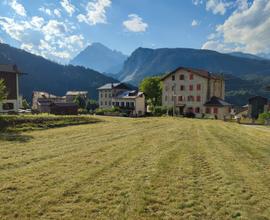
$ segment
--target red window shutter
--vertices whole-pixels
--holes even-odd
[[[200,102],[201,101],[201,97],[199,96],[197,96],[197,102]]]
[[[197,90],[200,91],[201,89],[201,84],[197,84]]]
[[[191,73],[189,77],[191,81],[192,80],[194,79],[194,75],[192,74]]]
[[[189,87],[190,91],[193,91],[193,85],[190,85]]]
[[[214,114],[218,114],[218,108],[214,108]]]

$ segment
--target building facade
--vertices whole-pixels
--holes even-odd
[[[222,76],[215,75],[210,73],[206,71],[189,68],[180,67],[174,71],[165,75],[162,79],[163,83],[162,102],[163,106],[170,107],[174,109],[175,114],[182,115],[190,112],[194,113],[198,117],[202,117],[206,115],[213,116],[220,118],[228,117],[230,114],[230,104],[224,101],[225,95],[225,82]]]
[[[127,113],[128,115],[133,116],[141,116],[145,115],[146,110],[145,101],[145,97],[144,93],[140,92],[138,92],[134,90],[135,91],[125,91],[112,98],[112,104],[115,108],[116,107],[120,108],[120,110]]]
[[[112,99],[122,92],[130,90],[128,89],[130,88],[123,83],[108,83],[98,88],[99,94],[99,107],[105,109],[109,109],[113,107],[112,103]]]
[[[18,69],[16,65],[0,65],[0,80],[3,80],[6,87],[7,97],[7,99],[1,102],[0,105],[0,113],[7,113],[14,112],[16,113],[22,106],[22,97],[20,97],[19,92],[19,76],[21,73]]]

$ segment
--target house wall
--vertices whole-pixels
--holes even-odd
[[[207,108],[210,110],[210,113],[205,113],[206,118],[207,117],[214,118],[216,116],[218,117],[216,118],[223,120],[225,116],[226,119],[230,119],[231,117],[231,108],[228,106],[224,106],[226,107],[210,107],[205,108],[205,111],[207,111]],[[215,108],[217,109],[218,113],[215,113]]]
[[[7,99],[1,102],[0,103],[0,113],[18,112],[19,108],[21,108],[22,102],[21,98],[19,95],[19,81],[18,79],[19,75],[14,73],[6,73],[0,72],[0,79],[3,79],[6,87],[7,93]],[[13,105],[13,109],[5,110],[3,105],[7,103],[9,103]]]
[[[184,112],[188,112],[190,108],[199,116],[205,113],[205,109],[204,104],[213,96],[215,96],[224,99],[225,95],[225,85],[224,80],[214,79],[209,79],[196,74],[191,73],[184,70],[179,70],[174,74],[172,74],[163,80],[162,105],[167,107],[171,107],[175,106],[176,113],[180,111],[182,107]],[[184,80],[180,79],[181,75],[184,75]],[[181,86],[184,86],[184,90],[181,90]],[[190,86],[194,87],[191,91]],[[200,110],[197,112],[195,112],[195,109]],[[183,97],[181,102],[181,98],[178,97]],[[173,80],[173,75],[174,77],[175,80]],[[199,85],[200,88],[196,87]],[[193,97],[193,100],[190,98]],[[193,76],[193,78],[190,77]]]
[[[112,101],[113,97],[118,96],[116,95],[120,93],[121,92],[126,91],[126,89],[119,89],[115,88],[113,89],[99,90],[99,107],[104,109],[108,109],[112,108]]]
[[[137,97],[136,99],[135,108],[135,112],[138,116],[142,116],[145,115],[146,108],[145,105],[145,97],[143,94],[141,97]]]
[[[200,111],[203,112],[204,107],[203,105],[207,100],[208,84],[208,79],[188,72],[184,70],[180,70],[174,74],[176,80],[172,80],[172,74],[163,81],[162,104],[168,107],[174,107],[174,101],[176,106],[181,106],[181,105],[185,106],[184,109],[185,113],[189,108],[200,108]],[[194,97],[194,101],[188,99],[189,95]],[[184,80],[180,80],[180,75],[184,75]],[[200,85],[200,90],[197,89],[197,85]],[[190,90],[190,86],[193,86],[193,91]],[[193,79],[190,79],[190,75],[193,75]],[[184,86],[184,90],[181,90],[181,86]],[[201,99],[197,101],[197,96]],[[182,96],[182,101],[178,98]]]

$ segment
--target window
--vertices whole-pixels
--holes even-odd
[[[112,105],[115,106],[115,102],[112,102]]]
[[[181,102],[183,101],[183,96],[178,96],[178,101]]]
[[[102,100],[100,103],[101,107],[103,104]]]
[[[190,80],[193,80],[194,79],[194,75],[192,74],[190,74],[189,77]]]
[[[121,107],[124,107],[125,105],[125,103],[123,102],[121,102]]]
[[[126,107],[130,107],[130,103],[128,102],[126,102]]]
[[[185,78],[183,74],[182,73],[179,77],[180,80],[184,80]]]
[[[200,91],[201,89],[201,84],[197,84],[197,91]]]
[[[119,106],[119,102],[116,102],[116,106]]]
[[[13,110],[14,108],[14,104],[12,103],[4,103],[2,108],[4,109],[2,110]]]
[[[105,101],[105,105],[107,105],[107,101]]]
[[[206,114],[210,114],[211,112],[210,108],[207,107],[206,110]]]
[[[191,101],[189,102],[194,101],[194,97],[192,96],[188,96],[188,101]]]
[[[214,114],[218,114],[218,108],[214,108],[214,112],[213,110]]]
[[[190,91],[193,91],[193,85],[190,85],[189,88]]]
[[[103,94],[101,93],[100,92],[100,97],[103,98]]]
[[[195,113],[200,113],[200,108],[198,107],[196,108],[195,109]]]
[[[185,86],[183,85],[181,85],[180,88],[181,91],[184,91],[185,90]]]
[[[175,75],[172,75],[172,81],[175,81]]]
[[[105,98],[107,98],[107,93],[105,93]]]
[[[109,106],[111,106],[111,101],[109,101]]]
[[[197,102],[200,102],[201,100],[201,96],[197,96],[196,98]]]
[[[167,90],[168,92],[169,88],[166,84],[165,89],[166,92]]]
[[[130,105],[133,109],[134,105],[135,107],[134,102],[130,102]]]

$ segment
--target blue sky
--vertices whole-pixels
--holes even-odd
[[[62,63],[66,63],[88,45],[94,42],[100,42],[111,48],[121,51],[127,55],[139,47],[159,48],[164,47],[178,47],[199,48],[217,50],[222,52],[241,51],[255,54],[270,53],[270,47],[270,4],[270,0],[58,0],[1,0],[0,7],[0,40],[11,45]]]

